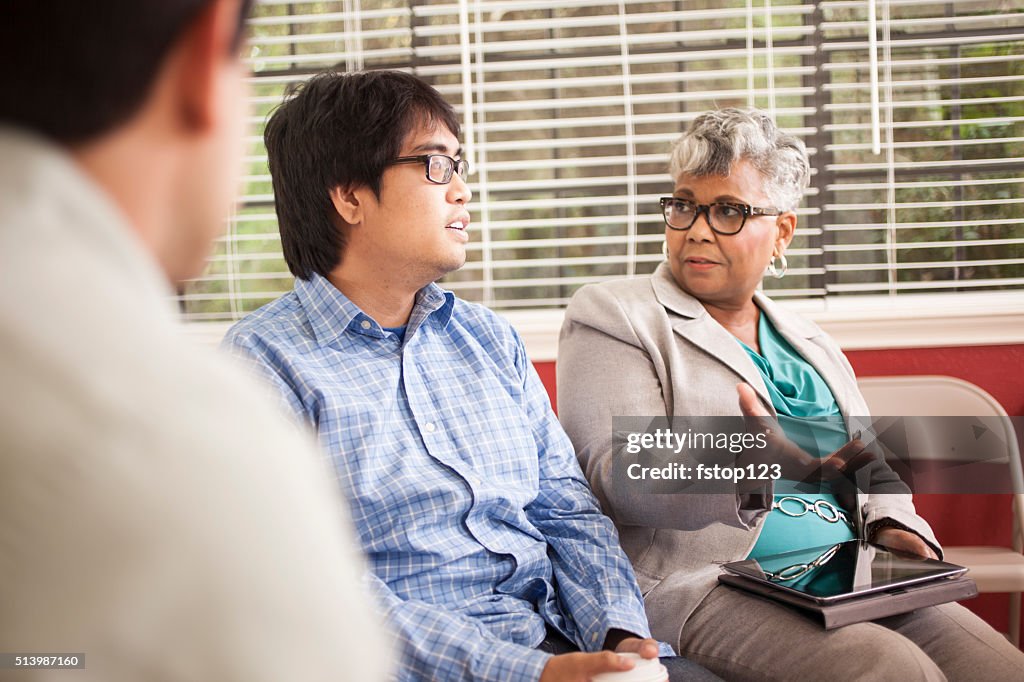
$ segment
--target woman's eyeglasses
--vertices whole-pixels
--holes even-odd
[[[761,208],[739,203],[719,202],[708,204],[700,204],[687,200],[674,197],[662,197],[660,201],[665,222],[670,229],[682,231],[690,229],[701,213],[704,213],[709,226],[716,234],[731,235],[738,233],[746,223],[748,216],[774,216],[781,215],[782,211],[772,208]]]

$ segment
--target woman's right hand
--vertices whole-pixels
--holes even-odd
[[[780,464],[783,478],[793,481],[810,483],[852,476],[857,470],[875,460],[875,454],[867,449],[864,443],[858,438],[853,439],[825,458],[816,457],[806,452],[788,438],[761,403],[752,387],[745,383],[739,383],[737,387],[741,412],[748,420],[748,430],[759,430],[767,433],[768,447],[764,451],[770,459],[769,463]]]

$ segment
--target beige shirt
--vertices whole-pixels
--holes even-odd
[[[262,390],[225,358],[190,345],[175,318],[169,286],[109,198],[58,149],[26,135],[0,127],[0,653],[85,653],[85,670],[74,673],[0,669],[0,679],[154,680],[375,680],[384,677],[388,655],[361,581],[363,569],[342,503],[313,445],[278,415]]]

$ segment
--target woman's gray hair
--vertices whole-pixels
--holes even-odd
[[[677,180],[682,174],[696,177],[711,176],[728,176],[732,165],[741,160],[747,160],[759,171],[766,184],[765,190],[781,210],[796,209],[809,182],[810,167],[806,148],[802,140],[779,130],[772,119],[765,112],[754,109],[727,108],[701,114],[674,144],[671,152],[670,173]]]

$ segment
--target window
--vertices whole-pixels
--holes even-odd
[[[408,69],[432,83],[457,107],[467,123],[463,139],[472,156],[473,226],[467,266],[443,282],[461,296],[503,311],[561,308],[581,284],[651,272],[661,260],[663,229],[657,199],[671,187],[666,167],[668,146],[692,117],[714,107],[754,105],[773,112],[781,126],[803,137],[812,153],[813,174],[785,279],[764,282],[774,297],[826,300],[864,294],[906,297],[925,292],[969,292],[1024,288],[1024,5],[1018,0],[878,1],[875,8],[876,44],[870,42],[871,9],[866,1],[765,2],[532,0],[441,2],[406,0],[307,2],[263,0],[252,18],[252,129],[242,201],[206,275],[188,286],[180,304],[192,320],[233,320],[291,289],[292,280],[282,259],[261,135],[263,122],[289,85],[325,68]]]

